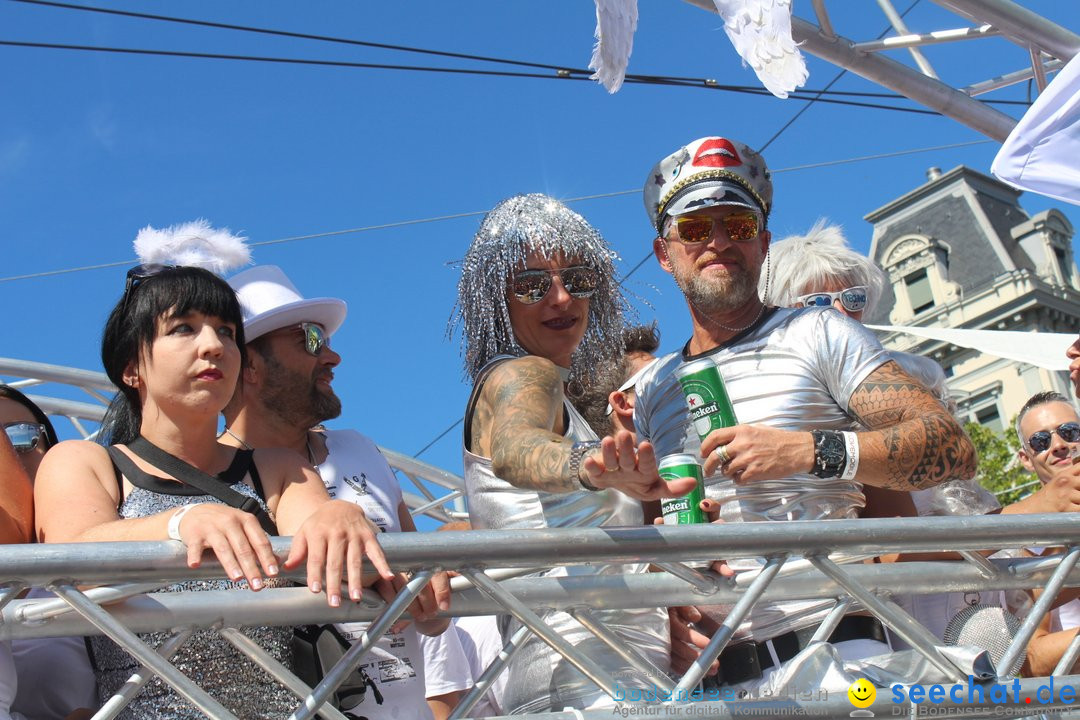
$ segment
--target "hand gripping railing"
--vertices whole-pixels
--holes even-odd
[[[473,579],[474,587],[455,591],[450,616],[512,613],[523,626],[507,644],[507,657],[533,632],[606,690],[614,690],[613,681],[592,659],[543,627],[535,610],[563,610],[575,614],[602,641],[619,646],[620,638],[597,620],[594,610],[707,604],[734,606],[704,656],[683,677],[657,685],[666,692],[693,689],[707,666],[724,648],[736,626],[757,602],[818,598],[836,603],[816,635],[824,638],[854,600],[905,639],[946,677],[964,678],[925,629],[889,599],[889,595],[1001,589],[1045,588],[1006,654],[1019,655],[1061,586],[1080,586],[1080,517],[1073,514],[892,519],[606,529],[405,533],[379,537],[392,568],[414,574],[411,583],[388,605],[367,592],[363,602],[334,609],[304,587],[243,591],[148,593],[148,589],[177,581],[222,577],[220,566],[209,560],[196,570],[186,568],[184,548],[175,542],[5,546],[0,551],[2,620],[0,639],[107,634],[145,666],[96,717],[112,717],[154,673],[198,707],[215,718],[233,717],[167,661],[193,629],[217,629],[243,653],[297,694],[295,718],[342,717],[324,703],[334,688],[362,659],[372,639],[396,620],[435,569],[454,569]],[[371,634],[354,648],[317,688],[308,688],[235,629],[242,626],[291,625],[350,621],[372,621]],[[650,562],[676,570],[641,574],[495,579],[491,568]],[[769,558],[764,568],[729,580],[682,565],[687,561],[761,556]],[[836,562],[839,557],[942,551],[961,552],[965,560],[882,564]],[[694,717],[725,717],[735,714],[768,712],[768,700],[695,704]],[[848,717],[852,708],[845,695],[789,701],[817,717]],[[1064,545],[1064,555],[986,560],[977,550]],[[163,630],[174,633],[167,645],[154,653],[135,634]],[[44,586],[59,596],[51,599],[14,600],[18,588]],[[890,715],[910,713],[912,704],[890,704],[884,690],[874,708]],[[455,716],[464,717],[480,695],[477,689],[467,695]],[[620,654],[637,664],[649,662],[624,646]],[[482,690],[504,663],[498,661],[483,677]],[[275,553],[285,554],[289,540],[274,538]],[[976,707],[953,708],[966,717],[980,717]],[[663,703],[674,712],[685,703],[674,699]],[[1036,687],[1039,678],[1021,681],[1021,688]],[[1057,677],[1058,684],[1080,678]]]
[[[103,416],[115,388],[104,373],[89,371],[42,363],[0,357],[0,378],[15,378],[6,382],[18,388],[54,419],[66,418],[83,439],[92,436]],[[461,477],[407,455],[379,446],[381,451],[393,469],[409,482],[416,492],[403,491],[403,498],[413,515],[426,515],[440,522],[465,519],[464,484]],[[76,389],[88,395],[94,402],[75,400],[63,396],[71,394],[69,389]]]

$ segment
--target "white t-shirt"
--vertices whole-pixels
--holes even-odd
[[[456,691],[465,691],[473,685],[473,679],[469,664],[452,622],[447,631],[437,636],[427,636],[419,633],[419,641],[423,653],[426,690],[425,696],[429,698]]]
[[[474,683],[499,654],[503,646],[503,640],[494,615],[455,618],[454,624],[463,651],[470,667]],[[505,714],[501,704],[507,682],[508,672],[505,668],[494,681],[488,691],[474,707],[470,714],[475,717],[497,716]]]
[[[331,497],[352,502],[362,507],[368,518],[384,532],[402,532],[397,512],[403,498],[396,476],[374,443],[364,435],[352,430],[326,431],[327,458],[317,469]],[[380,705],[371,689],[366,693],[362,702],[349,712],[373,720],[432,720],[432,714],[425,700],[423,655],[415,628],[411,623],[400,633],[387,632],[364,657],[360,667],[377,686],[383,700]],[[336,627],[349,639],[356,641],[367,627],[367,623],[343,623]]]

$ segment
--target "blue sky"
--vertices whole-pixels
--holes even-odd
[[[107,311],[120,295],[127,265],[27,279],[12,277],[134,259],[131,243],[140,227],[170,225],[200,217],[248,236],[253,243],[484,211],[511,194],[540,191],[565,199],[639,189],[652,163],[691,139],[721,133],[760,148],[804,103],[690,88],[629,85],[613,96],[588,81],[488,77],[0,47],[0,243],[0,303],[6,311],[0,356],[100,370],[98,342]],[[478,215],[254,247],[255,262],[281,265],[305,294],[343,297],[350,314],[333,345],[345,358],[334,383],[346,406],[340,425],[360,428],[385,446],[413,454],[461,416],[468,389],[462,379],[458,340],[444,337],[458,279],[455,267],[480,222]],[[821,215],[843,224],[854,247],[868,249],[871,228],[861,217],[924,182],[926,167],[965,165],[988,173],[995,143],[822,168],[784,171],[798,166],[984,139],[958,123],[939,117],[816,104],[767,148],[765,156],[775,175],[774,237],[805,230]],[[105,7],[577,67],[588,65],[594,25],[593,4],[582,0],[375,3],[255,1],[139,4],[101,1]],[[460,61],[0,1],[0,39],[38,42],[381,63],[493,68]],[[742,67],[715,16],[677,0],[643,0],[630,72],[714,78],[723,83],[757,85],[753,72]],[[620,256],[624,274],[649,253],[651,234],[638,192],[572,203],[601,230]],[[1002,40],[929,47],[927,54],[949,84],[965,84],[1025,66],[1027,56]],[[684,342],[689,328],[681,295],[651,259],[626,282],[642,321],[659,320],[666,351]],[[838,32],[862,39],[878,35],[887,25],[875,2],[831,3]],[[924,0],[906,17],[913,31],[962,26],[962,21]],[[1080,6],[1057,0],[1025,0],[1022,4],[1080,32]],[[460,435],[455,430],[421,457],[460,473]],[[808,56],[810,88],[822,88],[839,69]],[[875,91],[877,87],[848,73],[833,89]],[[1031,213],[1055,205],[1030,193],[1022,201]],[[1025,85],[992,94],[995,99],[1025,99]],[[796,14],[811,13],[806,0],[796,3]]]

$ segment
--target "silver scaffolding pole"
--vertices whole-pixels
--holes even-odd
[[[480,531],[449,533],[408,533],[380,538],[392,568],[415,571],[420,584],[432,568],[523,567],[555,557],[568,564],[695,560],[713,557],[792,556],[782,569],[775,563],[769,572],[745,571],[732,580],[709,575],[715,582],[711,592],[664,571],[635,575],[515,578],[455,593],[450,615],[478,615],[517,610],[670,606],[688,604],[732,604],[815,598],[843,606],[864,593],[921,593],[1044,586],[1057,569],[1056,584],[1080,587],[1080,571],[1061,566],[1062,556],[884,564],[852,562],[859,555],[951,549],[962,550],[1071,545],[1080,537],[1080,518],[1064,515],[797,522],[592,530]],[[131,585],[118,593],[96,592],[105,602],[120,599],[101,608],[80,593],[64,592],[80,612],[59,612],[56,599],[14,600],[3,610],[0,638],[95,634],[107,626],[122,645],[135,633],[179,627],[210,629],[331,622],[387,620],[409,600],[401,595],[389,607],[382,600],[331,608],[305,588],[148,594],[129,597]],[[182,548],[174,542],[25,546],[0,547],[0,578],[46,586],[59,577],[93,585],[122,575],[128,583],[152,583],[221,576],[221,568],[210,560],[197,570],[186,569]],[[814,569],[812,560],[830,553],[845,568],[841,574]],[[732,707],[707,708],[710,717],[725,717]],[[275,553],[287,550],[288,539],[274,538]],[[842,610],[828,614],[821,625],[834,624]],[[307,717],[324,695],[308,699]],[[683,691],[694,686],[688,674]],[[274,666],[277,677],[286,669]],[[577,648],[562,648],[573,656]]]
[[[825,0],[813,0],[812,7],[817,24],[796,16],[792,16],[792,34],[800,49],[856,74],[955,120],[994,140],[1003,141],[1015,125],[1015,120],[971,96],[1061,66],[1042,62],[1039,53],[1044,53],[1065,63],[1080,51],[1080,35],[1049,20],[1009,0],[933,0],[940,6],[976,24],[967,28],[949,28],[916,36],[904,33],[892,38],[853,41],[842,35],[837,25],[837,12],[830,16]],[[928,75],[933,72],[926,63],[925,73],[882,55],[885,49],[914,49],[935,43],[962,40],[976,41],[1000,36],[1015,44],[1017,62],[1029,64],[1029,70],[1010,74],[1010,81],[997,78],[968,83],[968,90],[952,86]],[[713,14],[717,12],[712,0],[684,0]],[[896,14],[885,13],[889,23],[895,26]]]

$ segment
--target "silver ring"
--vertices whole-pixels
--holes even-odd
[[[726,444],[722,444],[715,449],[713,453],[719,460],[722,465],[726,464],[732,460],[728,453]]]

